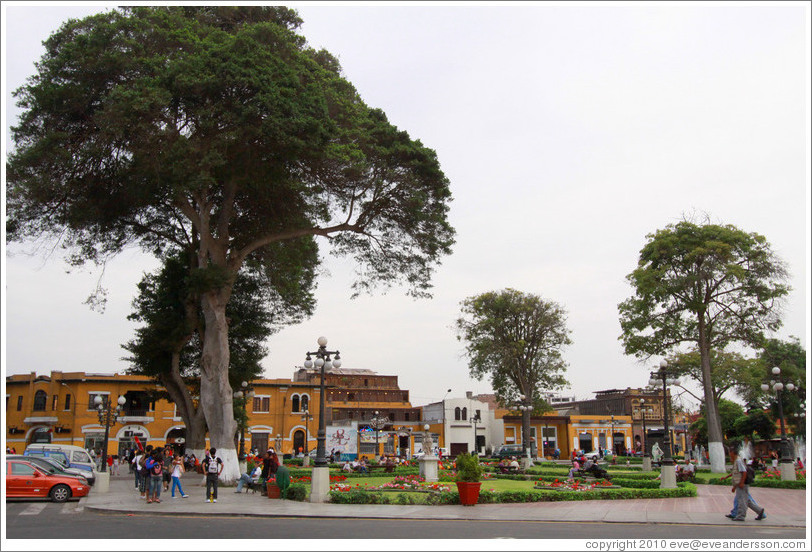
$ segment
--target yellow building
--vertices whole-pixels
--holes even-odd
[[[122,395],[125,399],[124,410],[110,429],[107,454],[119,454],[128,448],[136,446],[136,438],[144,445],[162,446],[169,443],[183,449],[185,441],[185,426],[173,403],[162,397],[164,389],[148,377],[122,374],[96,374],[53,371],[50,376],[38,376],[34,373],[8,376],[6,380],[6,419],[7,445],[21,453],[29,443],[48,442],[77,445],[88,449],[101,450],[104,438],[104,426],[99,423],[95,402],[95,396],[107,396],[115,402]],[[250,382],[255,395],[246,404],[249,420],[245,435],[246,449],[265,450],[270,444],[287,454],[307,444],[308,448],[315,447],[318,424],[318,408],[310,408],[318,403],[319,387],[308,383],[282,379],[259,379]],[[307,420],[303,414],[309,408],[313,417]]]

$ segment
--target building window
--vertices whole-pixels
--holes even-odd
[[[301,398],[301,404],[300,409],[303,411],[308,410],[309,404],[309,397],[306,395],[302,395]]]
[[[33,406],[33,411],[45,411],[46,409],[47,398],[47,394],[42,390],[38,390],[35,394]]]
[[[292,410],[290,411],[295,412],[299,412],[300,410],[300,402],[299,395],[293,395],[291,398]]]
[[[463,409],[462,407],[461,420],[467,420],[468,416],[467,415],[467,408],[464,407]]]
[[[96,409],[95,397],[100,396],[104,402],[105,396],[109,396],[109,393],[103,392],[94,392],[88,394],[88,401],[87,410],[91,411]]]
[[[58,404],[58,395],[53,395],[52,398],[52,410],[55,411],[57,410]]]
[[[475,412],[475,418],[478,418],[476,419],[481,420],[481,412],[478,408]]]
[[[354,399],[354,394],[352,393],[348,393],[347,396],[347,400],[349,401],[353,401]]]
[[[368,385],[368,379],[364,379],[364,386],[367,387],[368,387],[369,383]]]
[[[23,396],[18,396],[17,405],[17,411],[21,411],[22,409]]]
[[[66,395],[65,404],[65,410],[70,410],[71,404],[71,395],[69,394]]]
[[[456,407],[454,411],[455,421],[457,421],[461,420],[461,409],[458,407]]]
[[[404,421],[410,421],[410,415],[407,411],[405,414],[404,412]]]
[[[265,413],[269,412],[270,404],[270,396],[255,396],[253,400],[253,413]]]

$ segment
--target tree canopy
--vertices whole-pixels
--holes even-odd
[[[790,289],[784,284],[787,274],[783,264],[777,257],[764,237],[755,233],[747,233],[731,225],[699,224],[684,220],[647,236],[648,240],[641,251],[637,267],[627,278],[635,294],[619,305],[621,336],[625,352],[646,359],[654,355],[663,355],[684,344],[692,345],[699,351],[706,408],[712,470],[717,473],[725,470],[721,428],[714,395],[711,358],[711,350],[723,351],[731,343],[742,343],[757,347],[764,341],[765,333],[777,330],[781,326],[780,302]]]
[[[533,402],[540,395],[540,391],[560,388],[567,383],[564,375],[567,365],[562,356],[562,349],[571,342],[566,324],[566,313],[562,307],[551,301],[546,301],[536,295],[511,289],[488,292],[465,299],[461,304],[461,316],[456,320],[457,339],[465,342],[471,376],[479,380],[488,375],[499,402],[506,405],[515,403],[521,393]]]
[[[71,251],[73,262],[100,261],[133,243],[161,256],[169,246],[194,251],[201,308],[206,328],[201,357],[201,396],[212,441],[226,460],[225,481],[239,477],[232,439],[235,430],[228,377],[229,357],[226,309],[236,277],[245,263],[254,263],[267,273],[291,274],[291,268],[314,272],[319,259],[314,238],[326,238],[335,254],[353,257],[358,263],[355,293],[403,282],[413,296],[428,296],[432,271],[451,250],[455,232],[446,219],[452,194],[435,152],[389,123],[383,111],[368,107],[341,73],[339,62],[328,51],[312,49],[296,31],[301,22],[295,11],[280,7],[139,7],[135,5],[67,22],[45,42],[46,51],[28,82],[14,93],[23,112],[12,132],[15,148],[7,160],[8,235],[11,240],[52,239]]]

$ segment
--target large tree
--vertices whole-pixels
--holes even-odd
[[[200,283],[190,277],[199,274],[192,269],[193,260],[188,253],[176,252],[165,257],[163,266],[154,274],[146,274],[138,285],[139,294],[133,301],[134,312],[127,319],[143,323],[136,331],[136,336],[122,347],[132,354],[125,359],[131,363],[130,373],[150,376],[163,386],[167,396],[176,406],[186,428],[186,447],[200,457],[205,448],[206,426],[203,410],[199,402],[201,345],[205,328],[199,305]],[[312,300],[309,290],[312,283],[312,272],[297,272],[302,281],[282,282],[245,267],[235,281],[232,297],[227,306],[226,313],[229,324],[229,346],[230,358],[229,383],[238,389],[241,381],[251,381],[262,373],[260,362],[268,353],[264,341],[283,325],[296,322],[311,312]],[[241,417],[245,415],[240,406],[237,410]],[[283,271],[276,271],[271,276],[280,275]]]
[[[45,42],[46,51],[33,76],[15,93],[23,113],[13,132],[15,148],[8,161],[8,234],[11,239],[53,238],[74,252],[75,262],[103,259],[134,243],[160,255],[169,244],[195,250],[197,279],[208,284],[199,295],[206,330],[202,346],[200,395],[212,443],[224,454],[226,482],[239,476],[233,439],[236,428],[227,371],[230,364],[226,310],[237,274],[247,261],[274,271],[278,244],[293,244],[318,237],[328,240],[335,254],[353,256],[359,263],[355,292],[404,281],[413,295],[427,296],[433,269],[450,250],[454,233],[447,220],[450,190],[435,153],[390,124],[382,111],[366,106],[350,83],[342,77],[339,63],[329,52],[312,50],[296,31],[301,22],[295,11],[280,7],[211,7],[128,7],[66,23]]]
[[[764,340],[764,332],[777,330],[781,324],[778,301],[788,293],[785,268],[763,236],[755,233],[747,233],[731,225],[698,224],[688,221],[681,221],[647,236],[648,241],[641,251],[638,266],[627,278],[635,294],[619,305],[620,321],[625,352],[646,359],[654,355],[663,355],[683,344],[689,344],[699,351],[708,430],[709,448],[712,472],[724,472],[724,453],[721,428],[713,384],[711,352],[724,350],[730,343],[742,343],[756,347]]]
[[[509,289],[488,292],[465,299],[461,304],[461,315],[456,321],[457,339],[464,342],[471,376],[479,380],[489,377],[497,399],[503,405],[515,404],[521,394],[536,410],[544,404],[538,402],[541,391],[559,389],[567,383],[564,375],[567,365],[562,356],[562,349],[571,342],[564,309],[555,302],[546,301],[537,295]],[[523,417],[523,443],[529,443],[529,415]]]
[[[734,352],[710,350],[710,360],[712,368],[711,377],[714,401],[718,404],[719,399],[726,393],[732,390],[741,394],[740,388],[743,381],[750,377],[751,372],[762,365],[759,359],[746,357],[740,353]],[[702,385],[703,381],[701,355],[695,348],[687,352],[680,352],[667,358],[669,367],[674,370],[679,377],[686,377]],[[703,397],[697,395],[682,385],[683,390],[699,401],[704,401]]]

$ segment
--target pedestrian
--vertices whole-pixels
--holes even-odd
[[[778,455],[776,451],[771,451],[770,454],[771,460],[771,464],[773,469],[778,469],[778,465],[779,459]]]
[[[167,492],[172,481],[171,479],[173,470],[174,459],[170,448],[165,448],[163,452],[162,460],[163,464],[163,490]]]
[[[113,471],[113,465],[114,459],[113,455],[108,455],[106,459],[107,466],[109,474],[114,476]]]
[[[144,475],[143,472],[142,461],[144,458],[144,452],[140,450],[134,455],[132,462],[133,469],[135,476],[135,487],[141,494],[141,498],[145,498],[142,484]]]
[[[734,504],[736,508],[735,517],[730,518],[736,521],[745,521],[747,509],[749,508],[758,514],[755,520],[763,520],[766,516],[763,508],[757,505],[751,498],[749,492],[749,485],[747,482],[747,468],[743,460],[739,457],[738,453],[734,447],[729,447],[729,453],[730,459],[733,466],[731,475],[733,483],[731,491],[735,493]]]
[[[184,493],[180,481],[181,476],[185,471],[183,459],[180,455],[176,455],[173,460],[172,465],[172,471],[171,476],[172,480],[171,497],[175,499],[175,489],[177,488],[182,498],[186,498],[189,496]]]
[[[206,473],[206,500],[210,502],[217,502],[217,494],[219,478],[224,466],[222,460],[216,456],[216,448],[212,447],[203,463],[204,472]]]
[[[247,473],[243,473],[237,483],[235,493],[241,493],[242,489],[245,484],[249,485],[255,482],[258,482],[261,475],[262,467],[258,465],[253,469],[251,474]]]
[[[147,492],[147,498],[146,503],[154,502],[161,503],[160,496],[163,483],[163,451],[159,446],[145,462],[146,467],[149,479],[149,484]]]

